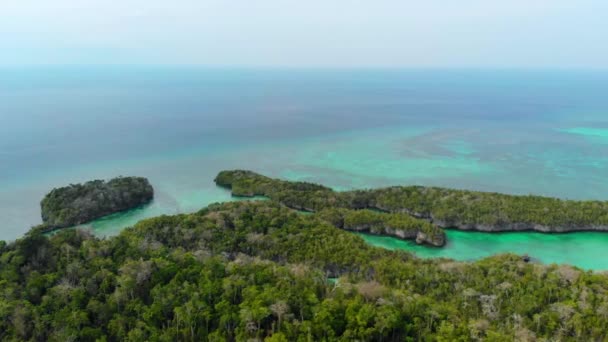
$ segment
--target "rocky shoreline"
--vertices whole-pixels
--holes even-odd
[[[424,220],[437,227],[469,231],[492,232],[510,232],[533,231],[545,233],[562,233],[588,231],[608,231],[608,201],[576,201],[528,195],[526,196],[419,186],[398,186],[378,189],[338,192],[318,184],[302,182],[292,182],[270,178],[251,171],[241,170],[221,171],[215,179],[217,185],[230,189],[234,195],[242,196],[252,194],[265,196],[281,203],[290,208],[312,212],[318,212],[327,208],[342,208],[354,210],[368,209],[390,214],[406,214],[416,219]],[[381,235],[404,236],[408,239],[413,239],[412,234],[400,234],[387,225]],[[421,235],[415,239],[427,243],[430,238]],[[438,240],[429,244],[440,245]],[[366,229],[364,227],[351,230]]]
[[[394,237],[403,240],[412,240],[416,242],[416,244],[423,245],[427,245],[435,247],[441,247],[445,245],[446,241],[444,233],[433,236],[430,235],[421,231],[407,231],[399,229],[395,229],[390,227],[385,227],[384,231],[378,232],[368,226],[358,226],[356,227],[345,227],[342,229],[349,231],[374,235]]]
[[[608,225],[576,226],[550,226],[525,222],[498,224],[491,225],[485,224],[476,224],[456,222],[449,222],[440,220],[430,215],[424,215],[406,210],[391,211],[381,207],[376,206],[372,206],[367,209],[382,211],[386,213],[405,213],[414,217],[425,220],[442,228],[467,231],[490,232],[521,232],[530,231],[544,233],[558,233],[581,232],[600,232],[604,231],[608,232]]]

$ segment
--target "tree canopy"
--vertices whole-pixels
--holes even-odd
[[[90,181],[83,184],[72,184],[68,186],[54,189],[45,196],[41,202],[41,212],[43,224],[39,229],[46,230],[68,227],[88,222],[101,217],[114,213],[134,208],[150,202],[153,198],[154,194],[153,188],[147,179],[142,177],[119,177],[108,181],[98,180]]]
[[[353,341],[522,341],[549,340],[572,341],[602,341],[608,337],[608,276],[567,266],[526,263],[518,255],[500,255],[474,262],[457,262],[445,259],[419,259],[404,251],[389,251],[367,245],[360,237],[335,227],[327,213],[304,215],[273,201],[217,203],[195,213],[147,219],[111,238],[100,239],[83,230],[67,229],[48,237],[34,230],[21,239],[8,244],[0,243],[0,341]]]
[[[587,230],[608,231],[608,201],[576,201],[529,195],[525,196],[421,186],[397,186],[378,189],[337,192],[324,186],[303,182],[292,182],[269,178],[251,171],[234,170],[220,172],[215,180],[218,185],[230,188],[235,196],[266,196],[295,209],[311,211],[318,211],[329,208],[372,209],[395,213],[406,213],[417,218],[426,219],[443,228],[454,228],[466,230],[497,231],[510,231],[533,230],[544,232],[563,232]]]

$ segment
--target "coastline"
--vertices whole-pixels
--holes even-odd
[[[330,188],[314,183],[288,181],[270,178],[247,170],[220,171],[215,179],[216,185],[230,190],[233,195],[242,196],[266,196],[294,209],[314,212],[333,207],[358,210],[369,209],[389,214],[405,214],[418,219],[424,220],[443,228],[452,228],[470,231],[497,232],[516,231],[538,231],[543,233],[586,231],[608,231],[608,201],[577,201],[531,195],[527,196],[423,186],[396,186],[384,188],[338,192]]]

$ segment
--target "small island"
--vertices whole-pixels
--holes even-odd
[[[387,188],[338,192],[324,186],[303,182],[292,182],[270,178],[251,171],[242,170],[220,171],[215,180],[217,185],[231,189],[233,196],[266,196],[291,208],[315,212],[330,208],[358,209],[368,209],[395,214],[399,213],[426,220],[439,227],[490,232],[525,231],[536,231],[548,233],[560,233],[578,231],[608,231],[608,201],[577,201],[529,195],[526,196],[422,186],[395,186]]]
[[[118,177],[108,181],[100,180],[95,180],[80,184],[72,184],[68,186],[54,189],[41,200],[42,231],[46,231],[78,225],[100,218],[107,215],[131,209],[148,203],[154,198],[154,190],[147,178],[140,177]]]

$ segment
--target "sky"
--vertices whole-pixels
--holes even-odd
[[[291,67],[431,67],[608,68],[608,0],[281,0],[44,0],[0,0],[0,66],[61,65],[171,65]]]

